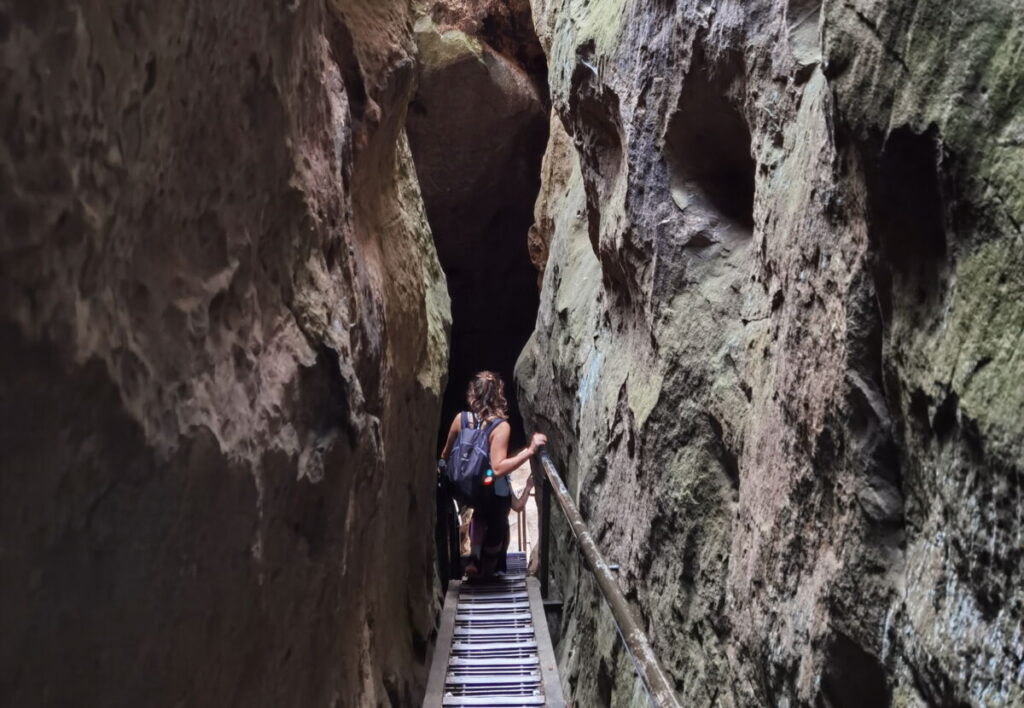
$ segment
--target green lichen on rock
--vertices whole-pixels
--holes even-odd
[[[1002,212],[1016,225],[1024,224],[1024,163],[1021,138],[1024,91],[1020,79],[1020,62],[1024,52],[1024,9],[1019,2],[1004,3],[986,2],[960,6],[936,0],[914,5],[893,0],[869,2],[826,4],[825,59],[843,116],[855,129],[876,129],[887,133],[904,124],[921,133],[933,125],[941,135],[946,149],[963,162],[966,193],[977,207]]]
[[[983,244],[965,256],[958,265],[955,277],[956,286],[941,337],[937,337],[936,350],[930,355],[932,380],[943,383],[958,394],[961,413],[978,423],[981,432],[992,445],[1009,459],[1018,459],[1024,452],[1024,385],[1024,288],[1024,243],[1014,237]]]
[[[888,0],[730,4],[534,1],[534,14],[548,53],[553,106],[572,138],[579,174],[570,190],[548,169],[536,217],[549,241],[537,327],[518,369],[527,415],[549,434],[563,473],[631,597],[685,703],[731,705],[843,703],[1016,705],[1021,701],[1019,627],[1022,620],[1020,482],[1024,469],[1022,251],[1022,4]],[[557,536],[555,581],[567,600],[560,649],[564,681],[583,705],[627,702],[634,693],[595,592],[565,539]],[[739,192],[748,178],[754,185],[749,215],[715,194],[715,178]],[[554,130],[548,156],[562,150]]]

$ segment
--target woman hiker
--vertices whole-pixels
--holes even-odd
[[[548,440],[542,433],[533,433],[529,446],[510,457],[508,453],[510,430],[508,422],[508,405],[504,395],[504,384],[499,375],[489,371],[481,371],[473,377],[467,390],[468,426],[478,428],[485,427],[495,421],[500,421],[491,431],[489,437],[489,460],[493,478],[493,494],[484,495],[475,503],[470,528],[471,554],[465,573],[469,579],[481,574],[486,576],[505,571],[505,553],[509,540],[508,514],[513,505],[518,509],[525,504],[530,488],[529,482],[522,497],[515,499],[507,475],[527,461]],[[463,413],[453,419],[441,458],[446,460],[462,427]]]

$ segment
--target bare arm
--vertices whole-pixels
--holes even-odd
[[[534,485],[534,479],[532,474],[528,476],[522,495],[518,497],[512,491],[512,499],[511,508],[518,513],[524,509],[529,499],[531,490]]]
[[[546,437],[538,432],[533,435],[529,446],[512,456],[508,456],[508,445],[510,433],[510,425],[506,422],[498,425],[491,437],[490,444],[490,455],[491,467],[496,477],[504,476],[516,469],[531,457],[539,446],[546,443]]]
[[[446,443],[440,455],[440,459],[447,459],[461,426],[460,415],[456,415],[454,418],[450,427]]]

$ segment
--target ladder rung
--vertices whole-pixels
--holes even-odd
[[[454,633],[454,637],[496,635],[503,634],[529,636],[533,636],[534,631],[532,627],[522,628],[485,628],[463,627],[456,627]]]
[[[512,600],[520,601],[524,600],[528,602],[528,593],[524,590],[520,592],[492,593],[482,593],[478,595],[467,595],[460,597],[458,604],[460,606],[469,603],[473,604],[480,603],[494,603],[499,601]]]
[[[465,651],[469,650],[476,651],[509,650],[529,649],[535,651],[537,647],[537,643],[535,639],[530,639],[512,642],[503,641],[476,644],[457,641],[453,641],[452,647],[453,651]]]
[[[525,675],[491,675],[487,676],[481,675],[454,676],[448,675],[445,682],[446,686],[451,685],[510,685],[510,684],[527,686],[531,687],[535,686],[539,688],[540,676],[540,672],[533,672]]]
[[[544,696],[444,696],[443,701],[443,706],[499,706],[503,707],[520,706],[544,706]]]
[[[461,602],[457,605],[457,609],[460,613],[465,610],[481,611],[492,610],[502,610],[529,611],[529,604],[525,597],[521,600],[518,598],[509,598],[515,601],[505,603],[484,601],[478,602]]]
[[[530,620],[532,615],[527,611],[511,613],[458,613],[456,616],[456,622],[472,622],[495,621],[517,621]]]
[[[450,658],[449,665],[451,667],[465,666],[469,667],[482,666],[514,667],[519,666],[539,666],[539,658],[535,655],[532,656],[523,658],[498,658],[478,657],[470,656],[466,657],[458,656]]]
[[[522,584],[526,582],[526,576],[522,574],[516,574],[499,577],[496,577],[485,580],[474,579],[468,580],[462,584],[462,589],[469,589],[492,588],[511,583],[520,583]]]

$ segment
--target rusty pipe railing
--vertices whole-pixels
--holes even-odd
[[[546,597],[548,568],[549,492],[553,493],[567,519],[589,569],[594,575],[599,588],[611,611],[617,629],[652,704],[659,708],[680,708],[680,704],[668,679],[659,664],[646,635],[639,626],[618,584],[613,571],[604,560],[578,509],[546,450],[542,446],[533,459],[533,473],[537,475],[537,460],[544,474],[539,481],[544,483],[541,504],[541,583]]]

